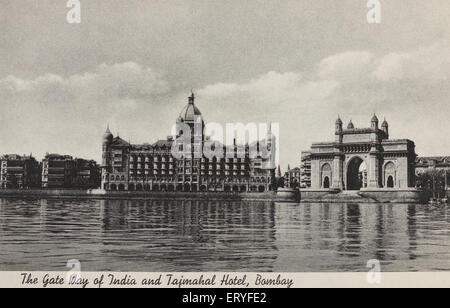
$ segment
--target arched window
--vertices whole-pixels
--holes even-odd
[[[329,189],[332,176],[332,169],[330,164],[327,163],[323,165],[321,171],[321,182],[322,188],[327,189]]]
[[[396,187],[396,167],[394,163],[392,162],[390,162],[385,165],[384,177],[385,179],[385,187],[389,188],[393,188]]]

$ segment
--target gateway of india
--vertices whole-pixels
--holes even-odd
[[[351,120],[347,128],[343,130],[343,123],[339,116],[335,124],[335,141],[326,143],[316,143],[311,146],[311,190],[334,190],[347,191],[370,190],[407,190],[415,186],[415,163],[416,155],[414,142],[406,139],[394,140],[389,140],[389,126],[386,119],[379,128],[379,119],[374,115],[369,128],[355,128]]]

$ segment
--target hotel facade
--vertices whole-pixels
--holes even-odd
[[[269,129],[267,140],[239,146],[235,143],[231,146],[215,143],[216,148],[222,148],[222,153],[228,153],[222,157],[212,157],[203,152],[205,144],[212,142],[204,133],[205,124],[201,113],[195,104],[195,98],[193,94],[189,98],[188,105],[184,108],[176,122],[177,130],[177,136],[158,141],[152,144],[133,145],[117,136],[115,138],[108,128],[103,137],[102,180],[102,189],[108,191],[187,192],[232,192],[236,193],[253,192],[261,193],[276,190],[275,180],[274,139]],[[183,135],[183,130],[187,127],[194,133],[188,143],[178,144],[179,137]],[[180,152],[186,153],[190,151],[192,155],[179,155]]]

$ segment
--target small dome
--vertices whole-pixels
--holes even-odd
[[[379,120],[378,118],[375,113],[374,116],[372,118],[371,122],[377,122],[378,124]]]
[[[179,118],[179,122],[188,121],[194,121],[196,120],[198,116],[202,116],[201,112],[200,111],[195,105],[195,97],[193,93],[192,94],[189,98],[189,104],[185,107],[181,113]]]
[[[111,132],[109,128],[109,126],[108,126],[106,131],[103,136],[103,141],[106,142],[112,142],[113,138],[113,134]]]
[[[337,121],[336,119],[336,124],[340,125],[344,124],[343,123],[340,117],[338,117]]]
[[[353,123],[351,119],[350,123],[349,123],[347,128],[350,129],[354,129],[355,128]]]
[[[389,126],[387,120],[386,122],[386,118],[382,124],[382,127],[388,127]]]

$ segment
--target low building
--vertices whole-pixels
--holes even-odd
[[[436,157],[418,157],[416,160],[416,165],[415,169],[416,171],[416,175],[420,175],[424,172],[432,170],[445,170],[450,171],[450,156],[438,156],[440,157],[434,156]]]
[[[416,185],[420,188],[430,192],[432,194],[443,194],[448,193],[449,189],[450,177],[450,156],[435,156],[433,157],[418,157],[416,160],[416,166],[415,170],[416,174]]]
[[[294,188],[298,188],[300,187],[301,179],[301,169],[297,167],[293,169],[291,169],[289,168],[284,177],[285,179],[285,187]]]
[[[91,160],[79,159],[75,159],[75,170],[76,168],[75,177],[72,187],[76,188],[85,189],[91,189],[100,188],[101,184],[101,170],[99,165],[95,161]]]
[[[22,156],[15,154],[10,155],[5,155],[0,158],[0,188],[5,189],[25,189],[36,188],[40,186],[40,165],[33,156]]]
[[[310,188],[311,186],[311,152],[307,151],[309,152],[302,152],[301,155],[300,176],[300,188]]]
[[[87,189],[94,188],[99,188],[101,184],[101,174],[99,165],[95,161],[75,158],[69,155],[47,154],[42,163],[42,188],[69,188]]]
[[[76,163],[72,156],[67,155],[51,154],[47,154],[42,162],[42,188],[71,188],[75,180],[76,170]]]

